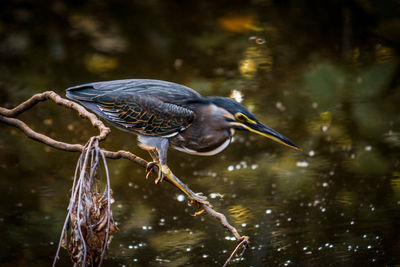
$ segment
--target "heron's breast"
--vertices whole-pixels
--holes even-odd
[[[231,134],[229,129],[220,129],[213,127],[209,125],[200,125],[192,124],[189,128],[175,136],[169,139],[171,146],[176,149],[190,154],[203,155],[214,155],[220,152],[226,148],[230,144],[231,140]]]
[[[192,140],[188,140],[180,142],[175,141],[181,137],[178,136],[169,142],[174,149],[190,154],[208,156],[217,154],[222,151],[230,144],[232,138],[228,137],[219,139],[219,142],[215,142],[215,140],[211,140],[208,142],[204,139]]]

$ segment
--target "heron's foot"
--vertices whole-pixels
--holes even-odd
[[[159,163],[154,161],[150,162],[149,161],[146,167],[146,171],[147,173],[146,175],[146,179],[148,179],[151,173],[154,166],[157,166],[159,171],[158,172],[158,176],[155,180],[156,185],[157,184],[163,181],[164,177],[163,173],[162,172],[162,168],[161,168]]]
[[[161,171],[160,171],[157,178],[155,180],[155,184],[161,183],[163,181],[164,177],[164,176]]]
[[[194,204],[197,208],[201,208],[203,204],[204,205],[207,205],[208,207],[212,207],[211,203],[206,199],[208,199],[203,193],[199,192],[200,193],[193,193],[189,195],[188,194],[190,201],[189,199],[189,203]]]

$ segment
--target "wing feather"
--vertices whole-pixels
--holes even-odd
[[[200,99],[202,96],[192,89],[185,86],[174,83],[163,81],[147,79],[129,79],[125,80],[119,80],[90,83],[76,86],[67,89],[67,97],[78,101],[98,114],[106,119],[114,125],[122,129],[135,132],[142,135],[153,136],[171,136],[188,127],[194,118],[194,112],[189,109],[187,103],[193,100]]]
[[[133,95],[124,93],[120,94],[111,94],[98,95],[91,100],[95,103],[102,112],[104,117],[115,125],[127,130],[130,130],[146,136],[166,136],[177,133],[185,129],[190,125],[194,118],[194,112],[183,107],[173,104],[163,102],[153,96],[137,94]]]
[[[84,84],[67,89],[67,96],[77,100],[85,100],[90,99],[100,94],[115,92],[115,94],[142,94],[155,97],[164,102],[171,103],[179,105],[189,100],[201,98],[201,95],[192,89],[182,85],[170,82],[150,79],[128,79],[124,80],[117,80]]]

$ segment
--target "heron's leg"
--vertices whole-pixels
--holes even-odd
[[[153,161],[158,162],[159,162],[158,154],[156,149],[153,149],[148,151],[153,160]]]
[[[160,165],[159,168],[159,173],[158,177],[155,181],[156,184],[163,181],[164,176],[163,174],[162,167],[163,165],[167,166],[167,154],[169,143],[168,139],[162,139],[157,145],[157,149],[154,151],[152,151],[154,157],[155,156],[157,158]]]
[[[204,196],[200,193],[195,193],[176,177],[169,168],[166,164],[162,165],[161,166],[161,170],[164,176],[175,186],[186,195],[187,195],[189,199],[193,202],[197,202],[197,203],[206,205],[212,207],[212,205],[207,201],[207,197]]]
[[[191,201],[207,205],[211,207],[211,204],[207,201],[207,197],[206,197],[201,194],[197,194],[195,193],[190,189],[174,175],[170,169],[167,164],[167,156],[168,146],[169,144],[168,139],[163,139],[166,140],[162,142],[161,141],[159,146],[157,146],[158,155],[160,167],[160,169],[163,175],[163,177],[167,177],[168,180],[181,191],[186,195],[188,196]]]

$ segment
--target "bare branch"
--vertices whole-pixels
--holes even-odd
[[[31,108],[38,103],[48,100],[51,100],[57,104],[61,105],[73,110],[77,111],[79,115],[83,118],[89,119],[92,125],[100,131],[99,135],[97,137],[99,141],[103,141],[111,131],[109,128],[104,125],[102,121],[98,119],[96,115],[92,113],[87,111],[84,107],[76,103],[61,97],[53,91],[47,91],[42,93],[36,94],[26,101],[22,103],[16,107],[12,109],[7,109],[0,106],[0,115],[7,117],[15,117],[27,110]]]
[[[45,144],[56,149],[72,152],[82,152],[85,146],[78,144],[71,144],[55,140],[45,135],[36,132],[23,122],[21,120],[12,118],[31,108],[38,103],[47,100],[51,100],[57,104],[68,108],[77,111],[81,117],[89,119],[92,125],[101,131],[97,137],[98,141],[102,141],[107,137],[110,132],[110,129],[104,125],[102,121],[98,119],[96,115],[88,111],[80,105],[74,102],[68,100],[61,97],[53,91],[45,91],[47,92],[40,93],[33,96],[31,98],[12,109],[7,109],[0,106],[0,121],[12,126],[16,127],[22,131],[26,135],[30,138]],[[103,151],[106,157],[112,159],[117,159],[124,158],[132,161],[143,167],[147,167],[147,161],[137,156],[130,152],[122,150],[115,152],[104,150]]]
[[[231,232],[235,237],[238,241],[242,238],[241,237],[236,229],[232,226],[231,226],[227,220],[225,215],[221,213],[215,211],[215,210],[208,206],[203,204],[202,207],[208,214],[220,220],[221,224]]]
[[[5,117],[1,115],[0,116],[0,121],[1,121],[9,125],[16,127],[22,131],[25,135],[34,140],[38,141],[56,149],[72,152],[80,152],[82,151],[84,147],[82,145],[78,144],[70,144],[58,141],[40,133],[38,133],[33,130],[27,125],[25,123],[18,119]]]

